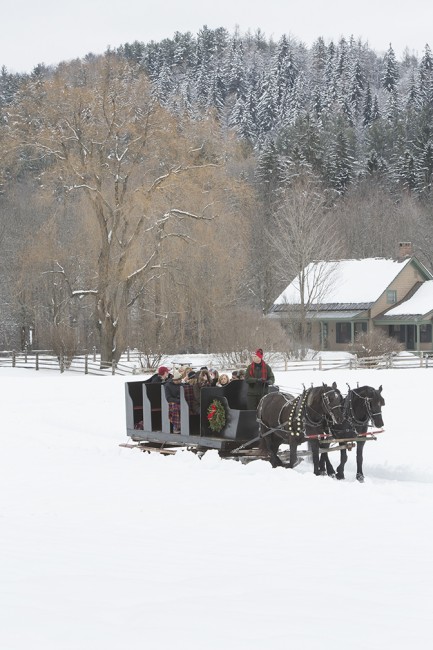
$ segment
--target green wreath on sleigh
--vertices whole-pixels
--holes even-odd
[[[226,425],[227,419],[225,407],[221,401],[217,399],[214,399],[208,408],[207,413],[207,417],[209,426],[212,431],[217,433],[221,432]]]

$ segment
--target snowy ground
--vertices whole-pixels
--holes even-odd
[[[355,482],[354,451],[349,456],[345,483],[314,475],[307,461],[294,470],[274,469],[259,460],[248,465],[220,460],[216,452],[208,452],[201,460],[187,451],[165,458],[119,447],[125,441],[123,377],[99,377],[0,368],[1,405],[0,508],[0,650],[256,650],[273,649],[369,650],[429,648],[433,586],[433,470],[432,465],[433,433],[430,421],[433,369],[276,373],[280,386],[300,390],[304,384],[336,381],[343,393],[347,384],[383,384],[385,431],[377,442],[368,442],[365,449],[365,484]]]

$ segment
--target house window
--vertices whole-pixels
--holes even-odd
[[[341,322],[336,324],[336,343],[351,343],[351,322]]]
[[[361,322],[356,322],[354,325],[354,334],[355,338],[361,334],[367,332],[367,324],[366,320]]]
[[[396,338],[399,342],[405,343],[406,339],[406,326],[404,325],[390,325],[389,328],[389,336],[392,337]]]
[[[386,295],[387,304],[393,304],[397,302],[397,291],[395,290],[387,290]]]
[[[423,343],[431,343],[432,341],[432,325],[430,324],[422,324],[419,326],[420,336],[420,342]]]

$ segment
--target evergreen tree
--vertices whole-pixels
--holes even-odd
[[[258,136],[261,141],[265,140],[267,134],[271,132],[276,124],[278,116],[278,89],[272,77],[267,77],[263,76],[261,86],[261,90],[257,106],[257,122]]]
[[[0,74],[0,107],[11,103],[13,99],[19,88],[20,83],[20,79],[19,75],[15,75],[8,73],[6,66],[2,66]]]
[[[373,102],[371,93],[370,84],[367,84],[364,100],[363,115],[363,126],[368,127],[372,124],[373,120]]]
[[[417,143],[415,147],[415,156],[414,165],[415,169],[416,185],[415,185],[417,193],[424,198],[426,198],[431,194],[433,175],[433,139],[431,139],[424,143]]]
[[[265,142],[263,147],[258,156],[256,177],[257,179],[265,189],[265,193],[269,196],[274,196],[276,190],[282,181],[284,169],[284,164],[279,153],[274,141],[270,138]]]
[[[338,130],[335,141],[328,163],[328,173],[331,186],[340,194],[344,194],[352,180],[354,175],[354,161],[348,139],[343,130]]]
[[[398,157],[396,161],[392,166],[390,177],[392,181],[406,192],[411,193],[416,187],[417,182],[416,178],[415,161],[412,152],[406,149],[402,155]]]
[[[190,32],[183,33],[175,32],[174,38],[173,61],[174,65],[182,72],[185,72],[189,69],[195,67],[196,63],[195,56],[196,46],[194,38]]]
[[[389,92],[393,92],[396,90],[399,78],[398,67],[395,56],[394,51],[390,43],[389,48],[384,58],[384,70],[383,75],[381,80],[383,88]]]
[[[371,114],[372,122],[373,122],[377,120],[381,117],[381,112],[379,107],[379,103],[377,94],[375,94],[373,99],[372,116]]]
[[[361,102],[365,85],[364,76],[361,65],[359,59],[356,60],[350,71],[350,87],[349,91],[351,104],[353,108],[354,114],[357,115],[360,109]]]
[[[233,38],[229,44],[224,73],[226,82],[227,92],[229,95],[233,93],[238,97],[245,91],[245,67],[243,47],[242,41],[238,38]]]
[[[274,55],[271,62],[271,75],[274,80],[276,91],[276,101],[278,106],[282,105],[285,97],[291,90],[294,84],[298,74],[298,65],[295,59],[293,46],[284,34],[278,44]]]
[[[157,97],[161,104],[165,106],[167,104],[171,94],[173,92],[174,84],[170,66],[166,63],[164,63],[161,68],[155,83]]]

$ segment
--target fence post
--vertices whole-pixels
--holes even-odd
[[[96,346],[93,346],[93,361],[96,362]]]
[[[115,371],[116,365],[115,361],[112,361],[112,375],[115,375]]]
[[[64,371],[64,359],[63,354],[60,354],[59,361],[60,368],[60,372],[63,373]]]
[[[322,369],[322,358],[323,357],[319,356],[319,371],[323,370]]]
[[[88,355],[86,352],[85,357],[85,371],[84,369],[85,374],[88,374]]]
[[[38,370],[39,370],[39,352],[36,352],[35,355],[35,369]]]
[[[16,367],[16,353],[14,349],[12,352],[12,367]]]
[[[129,363],[130,359],[130,348],[128,345],[127,350],[127,360]]]
[[[25,364],[27,364],[28,356],[28,348],[26,343],[24,350],[24,356]]]

